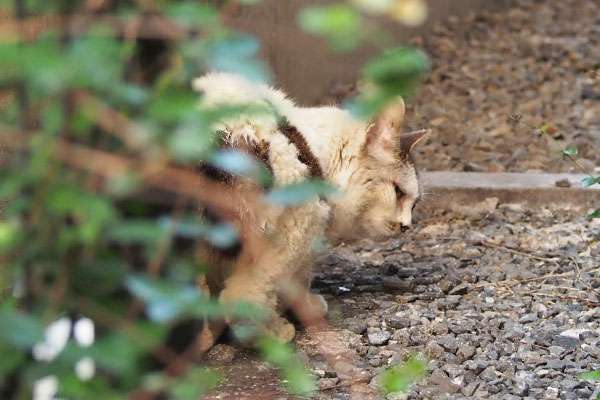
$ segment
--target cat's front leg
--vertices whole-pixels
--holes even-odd
[[[308,283],[310,274],[307,268],[305,275],[303,270],[306,266],[311,264],[314,244],[316,239],[323,234],[327,221],[329,209],[328,205],[321,201],[314,201],[298,207],[286,210],[277,218],[271,231],[264,238],[270,245],[268,251],[263,251],[253,257],[252,262],[240,262],[236,269],[226,281],[220,297],[221,301],[245,300],[264,307],[270,314],[264,326],[266,333],[274,335],[286,341],[292,340],[295,332],[294,326],[278,314],[277,309],[279,293],[288,290],[287,283],[298,284],[294,279],[298,273],[304,276],[304,289]],[[301,306],[306,306],[308,299],[303,297],[299,302]],[[297,303],[295,299],[287,293],[290,298],[285,300]]]

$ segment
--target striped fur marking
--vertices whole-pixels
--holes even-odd
[[[291,125],[287,119],[283,118],[278,122],[278,130],[298,149],[298,159],[309,168],[311,177],[314,178],[324,179],[324,175],[318,160],[314,155],[305,139],[295,126]]]

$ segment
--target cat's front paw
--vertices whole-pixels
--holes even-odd
[[[282,341],[287,343],[292,341],[295,336],[296,330],[293,324],[286,319],[282,317],[276,317],[267,327],[267,333],[268,333],[278,338]]]

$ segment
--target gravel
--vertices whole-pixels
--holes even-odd
[[[600,222],[566,209],[530,210],[523,207],[505,207],[501,205],[473,218],[455,212],[438,210],[416,215],[417,223],[409,233],[383,243],[366,242],[335,248],[336,262],[327,264],[316,274],[314,287],[339,314],[334,328],[353,335],[359,344],[349,347],[370,376],[377,376],[385,366],[400,364],[407,356],[418,352],[429,359],[429,378],[415,385],[409,393],[407,399],[444,398],[528,398],[532,399],[553,398],[577,399],[597,391],[593,383],[576,379],[577,374],[600,367],[600,293],[591,287],[598,278],[599,248],[587,248],[600,234]],[[415,288],[407,293],[401,285],[385,285],[386,280],[412,282]],[[352,290],[339,295],[334,289],[343,283]],[[311,340],[302,332],[303,346],[311,346]],[[511,221],[511,235],[505,233],[506,221]],[[446,226],[443,230],[426,228],[434,224]],[[319,398],[330,399],[331,392]]]

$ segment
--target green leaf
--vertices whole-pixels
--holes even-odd
[[[241,74],[252,81],[259,82],[270,82],[270,75],[267,68],[259,58],[260,43],[254,37],[239,35],[215,39],[209,42],[206,47],[206,54],[205,59],[211,69],[218,71],[228,72]]]
[[[180,237],[188,239],[196,239],[201,237],[207,240],[217,247],[229,247],[235,245],[238,241],[238,234],[236,228],[227,223],[206,224],[191,220],[177,221],[169,217],[160,217],[159,224],[162,228],[171,232]]]
[[[586,217],[592,219],[595,218],[600,218],[600,209],[598,209],[591,214]]]
[[[303,8],[298,17],[298,25],[305,31],[312,34],[326,36],[330,44],[335,50],[342,51],[347,51],[355,49],[360,43],[362,36],[362,20],[361,16],[356,9],[346,4],[335,4],[324,6],[307,6]]]
[[[215,133],[209,128],[204,114],[197,111],[196,113],[188,115],[180,122],[168,140],[169,149],[175,157],[184,161],[197,161],[202,152],[212,147],[215,140]]]
[[[193,305],[193,304],[202,300],[201,294],[197,288],[191,285],[185,286],[176,286],[160,280],[142,276],[129,276],[126,281],[126,286],[133,294],[147,303],[147,311],[150,319],[156,322],[162,323],[171,321]]]
[[[408,47],[401,47],[384,54],[369,62],[364,69],[364,74],[369,84],[360,96],[350,104],[351,111],[362,116],[370,116],[382,109],[388,102],[393,100],[398,96],[405,96],[411,94],[429,68],[426,55],[419,50]]]
[[[559,154],[570,155],[577,155],[578,153],[578,149],[576,148],[568,148],[559,152]]]
[[[108,232],[108,237],[113,241],[124,244],[140,243],[149,244],[157,244],[168,237],[168,231],[156,221],[148,219],[126,219],[120,221],[110,228]]]
[[[257,348],[266,361],[272,364],[279,369],[283,378],[287,381],[286,383],[289,390],[297,394],[309,394],[317,389],[316,380],[306,367],[301,364],[296,353],[289,344],[284,343],[279,339],[271,337],[263,337],[258,343]]]
[[[387,370],[381,375],[381,391],[386,394],[396,392],[403,392],[408,389],[409,385],[425,377],[427,373],[427,364],[426,360],[418,356],[412,356],[402,364],[391,368]]]
[[[207,162],[216,168],[217,168],[230,173],[244,177],[249,178],[261,183],[266,186],[270,186],[272,179],[271,175],[265,166],[255,158],[241,151],[229,149],[224,150],[218,150],[212,153]]]
[[[316,199],[322,196],[329,196],[338,193],[338,190],[330,184],[321,180],[308,180],[301,182],[292,184],[284,187],[271,190],[267,197],[268,200],[276,204],[284,206],[296,206]]]
[[[581,182],[582,187],[586,188],[591,186],[597,183],[600,183],[600,178],[589,177],[584,179]]]
[[[166,15],[174,20],[179,26],[191,29],[209,28],[218,25],[219,21],[219,15],[217,11],[214,7],[207,4],[184,2],[176,3],[167,4],[164,11]]]
[[[171,384],[169,390],[172,399],[179,400],[193,400],[202,398],[203,394],[207,391],[216,387],[220,383],[221,379],[220,375],[216,371],[212,371],[201,367],[192,367],[183,378],[178,379]]]
[[[0,329],[0,343],[9,344],[18,348],[28,349],[44,339],[44,327],[39,317],[33,316],[17,311],[8,304],[6,303],[0,305],[0,320],[3,327],[11,327],[8,329]]]
[[[154,118],[167,122],[176,122],[185,118],[187,114],[193,113],[197,113],[196,106],[198,99],[198,95],[190,91],[185,91],[174,88],[167,88],[152,99],[147,109],[148,115]]]
[[[74,66],[69,58],[63,56],[58,35],[51,33],[31,44],[24,47],[22,61],[20,67],[22,68],[23,74],[29,85],[45,94],[54,94],[59,92],[65,88],[72,80],[74,76]]]
[[[308,6],[303,8],[298,17],[298,23],[303,30],[309,33],[321,35],[358,35],[362,24],[362,20],[360,14],[352,7],[346,4],[333,4],[335,5],[317,6]]]
[[[122,81],[121,77],[125,63],[123,61],[130,51],[129,47],[122,42],[120,42],[110,35],[110,29],[103,26],[95,26],[90,29],[86,35],[74,38],[69,49],[69,55],[77,67],[77,79],[78,83],[84,86],[89,86],[101,90],[109,90],[120,85],[108,84]]]
[[[591,371],[583,373],[577,376],[578,379],[587,380],[597,381],[600,380],[600,370],[594,370],[596,371]]]

